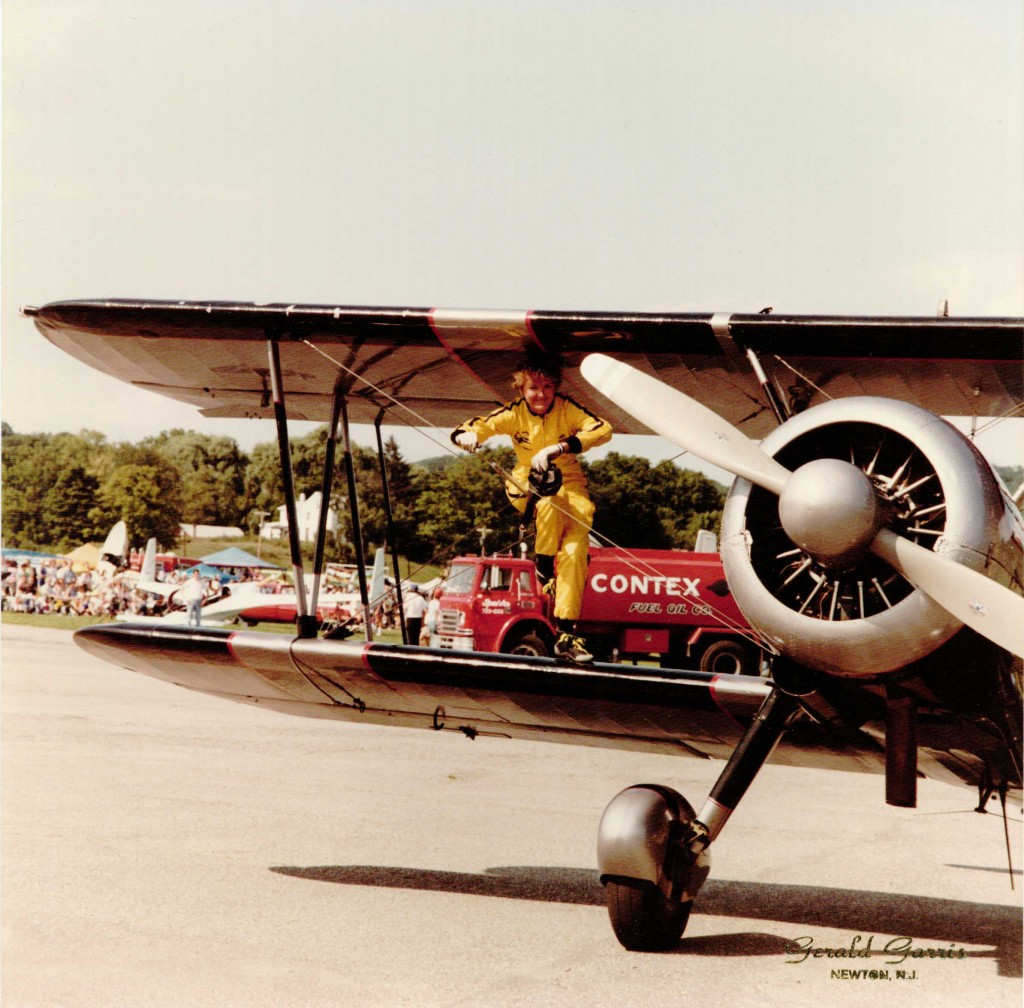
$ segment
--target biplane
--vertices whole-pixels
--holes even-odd
[[[1024,398],[1024,319],[494,311],[81,299],[24,310],[50,342],[108,375],[195,406],[206,417],[274,417],[286,490],[300,614],[295,638],[221,629],[110,625],[79,630],[78,644],[117,665],[211,695],[304,716],[418,728],[478,739],[516,738],[723,759],[722,773],[698,810],[671,787],[642,783],[613,797],[600,822],[597,855],[614,932],[629,950],[661,950],[676,945],[710,865],[709,850],[765,761],[879,773],[888,803],[913,807],[921,774],[978,788],[978,811],[1021,786],[1024,525],[991,465],[942,415],[1000,416],[1019,410]],[[564,390],[627,434],[658,433],[735,474],[723,517],[722,552],[730,589],[772,660],[767,678],[652,667],[572,666],[530,656],[443,651],[321,635],[303,592],[287,427],[289,418],[328,422],[323,501],[329,501],[338,441],[348,457],[351,422],[374,424],[383,467],[382,424],[449,427],[506,400],[508,375],[530,349],[561,355],[566,367]],[[314,589],[324,559],[322,529],[313,563]]]

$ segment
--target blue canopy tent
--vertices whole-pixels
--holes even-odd
[[[3,560],[13,560],[26,559],[32,562],[48,559],[62,559],[59,555],[51,553],[27,549],[7,548],[3,548],[2,553]]]
[[[191,567],[186,568],[189,576],[193,570],[198,570],[202,578],[210,580],[229,581],[234,581],[239,576],[235,573],[229,572],[219,567],[213,566],[202,561]]]
[[[229,547],[208,556],[201,558],[201,563],[214,567],[270,569],[275,570],[283,569],[275,564],[265,561],[238,547]]]

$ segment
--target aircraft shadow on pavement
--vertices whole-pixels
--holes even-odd
[[[783,936],[759,933],[683,938],[678,948],[679,953],[742,956],[784,954],[792,941],[803,936],[813,937],[812,927],[846,930],[862,936],[861,949],[869,935],[912,936],[917,948],[923,940],[937,943],[935,947],[985,945],[992,948],[968,951],[968,958],[994,958],[1001,976],[1016,978],[1022,975],[1022,942],[1024,931],[1019,907],[890,893],[710,879],[695,902],[694,912],[707,915],[791,923],[801,930]],[[605,907],[604,893],[596,870],[575,868],[514,866],[490,868],[482,874],[401,867],[355,866],[273,867],[271,871],[292,877],[348,885],[420,890]],[[891,957],[877,940],[871,955]]]

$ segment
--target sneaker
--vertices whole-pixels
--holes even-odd
[[[593,662],[593,656],[587,649],[583,638],[572,634],[561,633],[555,643],[554,650],[556,658],[582,664]]]

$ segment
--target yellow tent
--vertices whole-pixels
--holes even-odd
[[[64,555],[72,564],[72,569],[77,572],[95,568],[101,558],[100,546],[93,543],[86,543]]]

